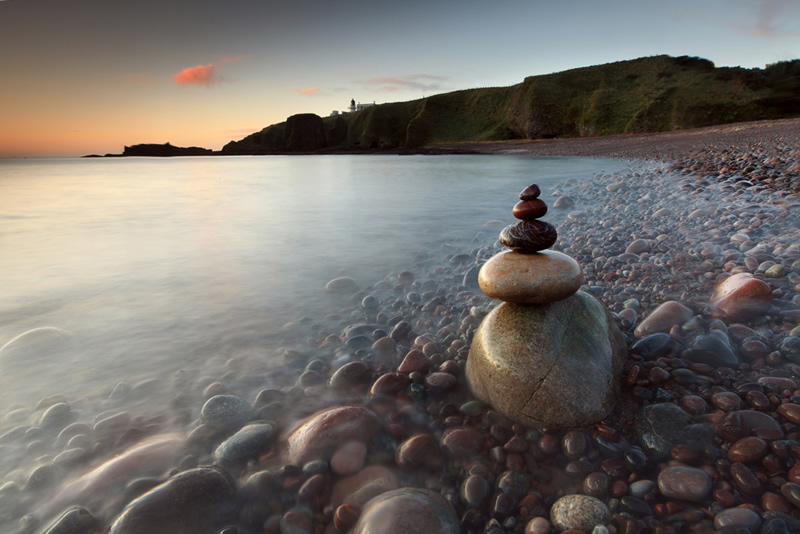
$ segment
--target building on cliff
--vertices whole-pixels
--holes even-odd
[[[372,103],[360,103],[360,101],[357,105],[355,100],[351,98],[350,106],[348,107],[348,111],[341,112],[341,114],[353,113],[376,105],[375,101]],[[335,110],[331,112],[330,116],[336,116],[340,114],[339,110]]]

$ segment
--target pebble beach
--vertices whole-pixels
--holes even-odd
[[[407,269],[363,286],[346,276],[329,281],[330,307],[317,317],[299,317],[283,326],[281,344],[264,348],[270,358],[251,354],[178,373],[151,384],[120,384],[92,409],[60,395],[43,399],[35,406],[13,406],[5,412],[0,451],[18,458],[19,468],[0,477],[0,532],[106,533],[171,532],[319,534],[380,532],[661,534],[713,532],[783,534],[800,530],[800,119],[598,139],[470,145],[470,150],[486,153],[623,157],[631,160],[627,170],[569,181],[542,194],[559,237],[552,249],[572,256],[584,270],[581,289],[604,303],[624,336],[627,349],[616,406],[601,422],[582,428],[514,424],[472,395],[464,377],[472,339],[482,319],[498,304],[478,288],[478,268],[503,248],[497,238],[504,224],[491,220],[469,246],[448,244],[410,259]],[[715,287],[740,274],[767,291],[757,314],[735,298],[714,309]],[[163,410],[144,410],[132,401],[152,386],[169,395]],[[510,213],[519,191],[508,191]]]

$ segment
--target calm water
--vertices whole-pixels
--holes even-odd
[[[0,348],[0,402],[5,410],[15,404],[29,405],[48,395],[62,394],[72,399],[94,392],[109,391],[116,384],[166,376],[182,367],[248,350],[266,350],[284,323],[329,312],[332,305],[323,285],[336,276],[353,276],[363,287],[411,266],[417,253],[450,244],[457,253],[493,241],[496,229],[481,235],[486,220],[511,221],[510,209],[520,189],[534,182],[541,184],[546,196],[558,183],[623,167],[620,161],[514,156],[469,156],[435,157],[322,156],[294,157],[74,160],[0,160]],[[13,338],[38,328],[12,343]]]

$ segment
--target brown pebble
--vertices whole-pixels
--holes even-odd
[[[745,494],[752,497],[760,496],[763,490],[763,485],[753,472],[745,465],[739,462],[731,463],[730,473],[737,487]]]
[[[540,187],[536,184],[532,184],[527,187],[518,195],[521,200],[532,200],[536,199],[540,196],[541,192]]]
[[[528,220],[505,227],[500,234],[500,241],[503,246],[521,253],[532,253],[547,249],[553,246],[557,239],[557,232],[554,226],[549,223],[539,220],[526,221]]]
[[[356,523],[361,513],[361,508],[354,504],[346,503],[336,508],[334,515],[334,524],[336,529],[341,532],[346,532]]]
[[[777,412],[787,420],[792,423],[796,424],[800,424],[800,405],[792,403],[786,403],[788,404],[783,404],[778,407]]]
[[[732,462],[740,462],[747,463],[756,462],[762,459],[767,453],[769,449],[769,445],[764,440],[751,436],[740,439],[732,444],[728,452],[728,459]]]
[[[395,454],[395,460],[398,466],[404,469],[412,470],[424,466],[432,456],[436,454],[436,445],[435,441],[431,436],[424,434],[417,434],[412,436],[399,445]]]
[[[522,220],[534,220],[543,217],[547,212],[547,205],[540,199],[536,199],[532,200],[522,200],[515,205],[512,210],[512,213],[515,218]]]

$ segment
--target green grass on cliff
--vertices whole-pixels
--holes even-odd
[[[691,57],[654,56],[526,78],[522,83],[508,87],[471,89],[436,95],[419,100],[374,106],[353,114],[322,119],[328,131],[328,149],[347,149],[410,148],[440,143],[608,135],[622,133],[654,132],[684,129],[735,122],[800,116],[800,60],[775,64],[764,69],[716,68],[710,61]],[[229,153],[278,153],[284,148],[285,122],[229,144],[222,151]]]

